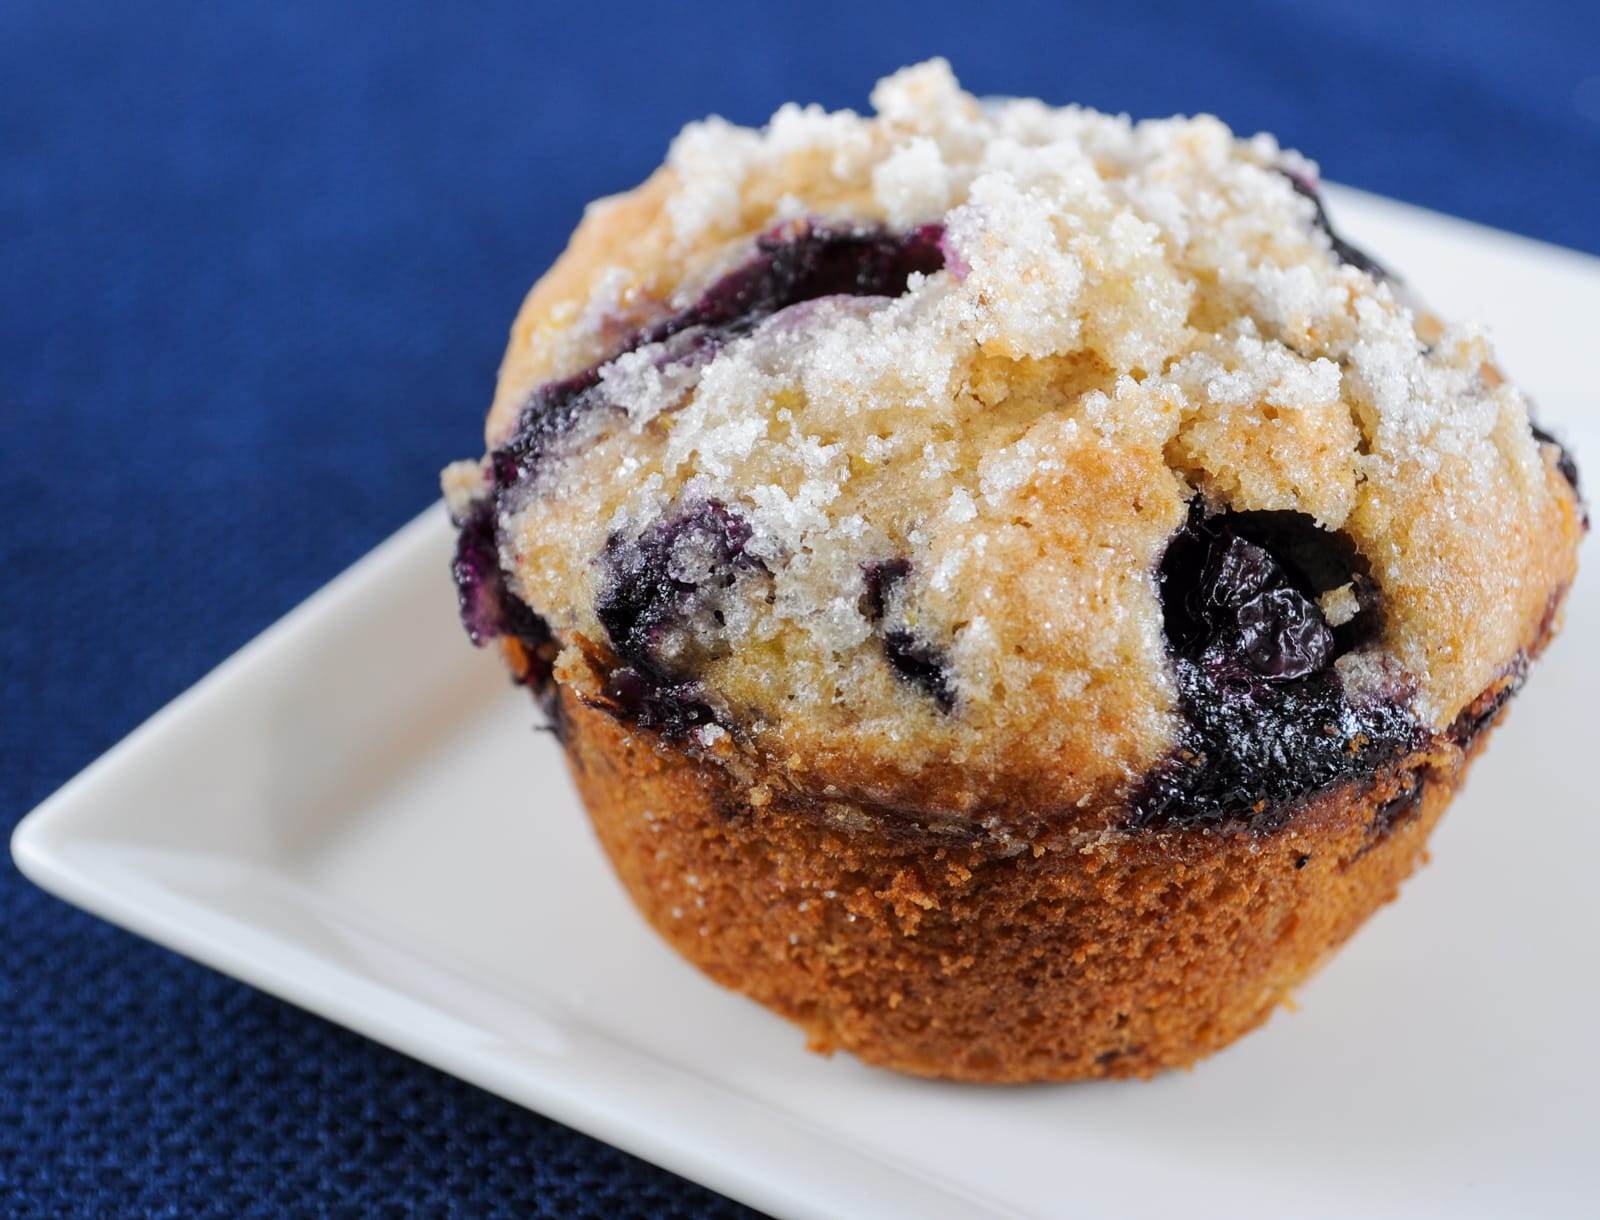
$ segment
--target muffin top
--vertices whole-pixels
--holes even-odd
[[[464,535],[457,568],[470,630],[550,644],[557,681],[676,747],[722,761],[753,785],[972,818],[1097,809],[1222,818],[1323,785],[1365,748],[1404,749],[1445,729],[1541,635],[1574,567],[1581,509],[1560,448],[1534,436],[1525,398],[1497,373],[1483,333],[1420,315],[1388,270],[1335,235],[1317,192],[1317,167],[1263,135],[1241,141],[1214,117],[1146,121],[963,93],[942,60],[889,76],[872,91],[873,116],[785,105],[760,132],[711,119],[684,129],[662,169],[631,193],[596,202],[516,319],[487,427],[488,457],[448,469],[445,488]]]

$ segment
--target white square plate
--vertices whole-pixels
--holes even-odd
[[[1434,840],[1434,862],[1300,995],[1300,1007],[1196,1069],[1150,1082],[1002,1089],[920,1082],[805,1053],[795,1029],[705,980],[655,940],[611,877],[525,692],[510,687],[495,659],[468,648],[455,621],[444,513],[436,508],[404,530],[168,707],[27,818],[12,841],[17,862],[33,881],[97,914],[419,1058],[775,1214],[811,1217],[1003,1214],[1148,1217],[1596,1214],[1600,1207],[1600,1071],[1594,861],[1600,858],[1600,804],[1593,775],[1600,673],[1600,584],[1593,555],[1571,602],[1568,622]],[[1507,365],[1581,451],[1600,456],[1600,420],[1591,409],[1600,383],[1600,262],[1347,191],[1335,192],[1334,215],[1351,238],[1393,260],[1427,296],[1493,323]]]

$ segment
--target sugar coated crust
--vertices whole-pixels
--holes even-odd
[[[1427,313],[1395,272],[1337,235],[1318,190],[1316,165],[1263,136],[1240,140],[1210,116],[1144,122],[1028,100],[976,100],[935,59],[881,81],[869,116],[786,105],[758,132],[713,119],[685,128],[663,168],[632,192],[595,203],[516,319],[487,426],[487,456],[445,470],[464,624],[544,701],[604,847],[643,914],[691,961],[806,1027],[814,1045],[919,1074],[996,1082],[1142,1074],[1193,1061],[1257,1024],[1408,876],[1472,756],[1557,625],[1587,522],[1572,457],[1537,426],[1479,330]]]
[[[579,417],[516,497],[502,497],[500,545],[512,589],[564,642],[557,676],[581,694],[602,700],[608,632],[595,610],[616,578],[607,540],[636,538],[687,505],[714,502],[737,514],[752,563],[677,640],[705,705],[750,757],[795,785],[926,801],[977,815],[1003,790],[1006,808],[1105,804],[1180,744],[1178,699],[1163,633],[1157,566],[1196,494],[1230,511],[1292,511],[1350,539],[1369,565],[1383,602],[1382,636],[1344,666],[1349,678],[1406,684],[1420,721],[1442,728],[1506,666],[1572,575],[1577,534],[1574,494],[1531,434],[1525,398],[1497,374],[1483,333],[1419,320],[1393,282],[1337,257],[1310,191],[1316,168],[1264,135],[1240,141],[1212,117],[1141,122],[1028,100],[979,102],[936,60],[880,82],[870,116],[785,105],[761,132],[710,120],[685,129],[663,169],[636,191],[592,205],[563,257],[531,293],[515,324],[486,431],[491,448],[512,437],[539,387],[597,366],[607,405]],[[939,225],[943,269],[911,275],[899,296],[830,296],[779,310],[699,364],[672,366],[661,342],[616,356],[623,338],[687,303],[784,225],[905,231]],[[940,659],[941,698],[884,662],[882,626],[863,597],[863,569],[892,559],[910,562],[887,614]],[[471,468],[455,472],[459,500],[473,494]]]

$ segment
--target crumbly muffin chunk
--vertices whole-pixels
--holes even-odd
[[[684,130],[663,169],[635,191],[592,206],[562,259],[531,293],[514,327],[487,430],[489,457],[448,470],[445,487],[464,531],[463,602],[479,635],[510,634],[582,700],[768,782],[966,818],[1132,806],[1137,824],[1189,803],[1228,816],[1329,783],[1341,760],[1392,736],[1395,751],[1448,728],[1536,639],[1573,571],[1580,508],[1560,450],[1534,436],[1525,398],[1497,373],[1483,333],[1421,317],[1384,267],[1334,235],[1317,194],[1315,165],[1263,136],[1241,141],[1213,117],[1143,122],[1031,101],[978,102],[935,60],[881,81],[869,116],[786,105],[761,132],[710,120]],[[1210,796],[1176,774],[1226,755],[1234,769]]]

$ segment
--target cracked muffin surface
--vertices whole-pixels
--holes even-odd
[[[1211,117],[1140,122],[1030,101],[976,101],[935,60],[881,81],[871,117],[786,106],[759,133],[712,120],[685,129],[663,169],[633,193],[598,202],[517,318],[487,428],[488,457],[446,472],[453,512],[494,539],[493,603],[479,633],[519,635],[576,697],[709,761],[799,790],[961,818],[1064,817],[1109,826],[1238,819],[1380,766],[1450,727],[1541,635],[1574,568],[1579,507],[1560,449],[1534,435],[1525,398],[1497,372],[1484,335],[1420,313],[1388,270],[1333,232],[1310,163],[1264,136],[1240,140]]]

